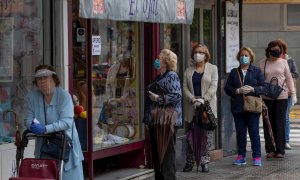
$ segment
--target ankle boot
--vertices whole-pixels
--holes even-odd
[[[188,172],[192,171],[193,167],[193,164],[189,164],[187,163],[183,169],[183,172]]]
[[[209,170],[208,163],[205,164],[200,166],[202,167],[202,172],[209,172]]]

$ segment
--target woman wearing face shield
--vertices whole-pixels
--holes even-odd
[[[252,154],[252,166],[262,166],[261,157],[261,146],[259,132],[259,121],[260,113],[249,112],[245,112],[243,108],[244,104],[243,96],[259,96],[262,92],[263,87],[264,83],[264,78],[262,73],[260,69],[252,65],[255,59],[255,55],[251,49],[247,47],[242,47],[239,51],[236,57],[240,64],[238,68],[233,68],[230,73],[227,80],[226,84],[224,88],[225,92],[231,97],[231,111],[233,115],[235,124],[238,152],[237,156],[232,165],[245,165],[246,163],[247,130],[248,130],[251,142]]]
[[[27,96],[27,110],[24,122],[25,126],[35,134],[47,134],[59,131],[65,131],[66,134],[72,142],[72,148],[68,162],[64,162],[63,172],[61,172],[64,180],[69,180],[76,179],[83,180],[83,173],[82,164],[83,156],[77,130],[74,124],[74,108],[72,99],[69,93],[59,86],[60,81],[53,67],[49,65],[39,65],[35,70],[34,80],[33,84],[38,88],[30,92]],[[40,158],[40,150],[43,142],[43,138],[37,138],[35,144],[35,150],[34,154],[36,158]]]
[[[297,100],[296,93],[292,76],[290,72],[289,66],[286,60],[281,58],[283,51],[280,41],[276,40],[275,41],[271,41],[265,51],[266,59],[260,62],[260,67],[264,74],[266,82],[270,82],[272,78],[278,78],[278,86],[283,86],[284,89],[281,93],[277,99],[273,99],[263,96],[264,101],[268,108],[268,112],[271,125],[275,141],[276,147],[274,147],[270,139],[265,132],[265,147],[267,155],[267,158],[284,158],[285,150],[285,121],[288,102],[288,97],[290,92],[292,99],[292,105],[294,105]],[[264,131],[267,132],[267,129],[264,123]]]
[[[216,95],[218,83],[218,71],[217,67],[209,62],[210,58],[210,54],[207,47],[200,44],[198,44],[193,47],[191,54],[191,57],[193,61],[193,65],[189,67],[185,70],[183,84],[183,93],[185,97],[184,107],[186,107],[185,111],[186,131],[187,135],[191,131],[195,125],[195,110],[197,106],[204,104],[204,100],[208,100],[215,116],[217,117],[217,99]],[[206,130],[205,136],[207,136],[207,142],[203,142],[206,146],[200,163],[202,168],[202,172],[209,172],[208,164],[210,161],[210,150],[212,138],[212,132]],[[186,161],[186,165],[183,170],[183,172],[187,172],[192,171],[195,160],[194,159],[194,154],[190,145],[187,137]]]

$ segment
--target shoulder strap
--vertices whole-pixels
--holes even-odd
[[[267,62],[267,58],[265,61],[264,70],[264,76],[266,79],[265,72]]]
[[[243,85],[240,74],[238,70],[238,68],[236,68],[236,71],[238,75],[240,82],[242,88]],[[245,95],[243,93],[243,99],[245,99]]]
[[[240,74],[238,70],[238,68],[236,68],[236,71],[238,75],[240,82],[242,88],[243,85]]]

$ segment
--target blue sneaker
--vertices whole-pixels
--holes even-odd
[[[261,157],[255,157],[257,158],[253,158],[253,166],[262,166],[262,164]]]
[[[233,165],[246,165],[246,161],[245,157],[241,156],[243,155],[238,155],[234,162],[233,161]]]

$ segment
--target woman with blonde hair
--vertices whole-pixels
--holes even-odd
[[[252,65],[255,59],[255,55],[251,49],[247,47],[243,47],[238,51],[236,58],[240,64],[238,68],[233,68],[230,73],[227,80],[224,90],[231,98],[231,111],[233,115],[235,124],[237,141],[238,151],[238,155],[234,161],[233,165],[246,165],[246,156],[247,134],[247,128],[248,130],[251,142],[252,154],[252,160],[253,166],[262,166],[261,157],[261,146],[259,132],[259,121],[260,113],[251,112],[247,112],[243,110],[244,104],[244,96],[254,96],[259,97],[259,95],[263,93],[264,85],[264,77],[260,69]]]
[[[188,138],[191,133],[196,125],[197,125],[195,113],[196,113],[195,109],[203,105],[205,100],[209,101],[214,114],[217,118],[217,99],[216,95],[218,83],[218,71],[217,67],[209,62],[210,58],[210,54],[208,48],[204,45],[198,44],[193,47],[191,54],[191,57],[193,61],[193,66],[188,67],[185,71],[184,75],[183,86],[183,92],[186,98],[185,104],[186,110],[184,118],[186,122],[187,145],[186,154],[186,165],[183,170],[183,172],[187,172],[192,171],[195,160],[194,159],[194,154],[192,148],[192,146],[189,141]],[[212,133],[209,131],[202,130],[206,132],[202,133],[206,137],[200,138],[207,141],[200,144],[206,144],[200,163],[202,168],[202,172],[208,172],[209,170],[208,164],[210,161],[210,150],[212,138]]]
[[[152,154],[152,160],[154,165],[155,175],[156,180],[176,180],[176,164],[175,166],[176,158],[175,146],[176,138],[176,126],[182,126],[182,113],[181,106],[182,98],[180,81],[178,76],[175,71],[177,67],[177,57],[175,53],[167,49],[163,49],[159,54],[159,58],[154,61],[154,67],[159,73],[156,77],[153,83],[150,84],[147,89],[147,94],[149,95],[146,99],[145,109],[144,116],[144,122],[148,128],[150,133],[151,144]],[[169,142],[165,144],[166,148],[162,162],[161,161],[161,155],[158,151],[159,142],[157,140],[157,136],[162,135],[158,138],[165,138],[160,131],[155,124],[158,120],[152,112],[157,108],[170,108],[174,110],[176,115],[168,125],[166,125],[166,130],[173,133],[169,134],[171,135]],[[173,132],[168,130],[172,129]]]

